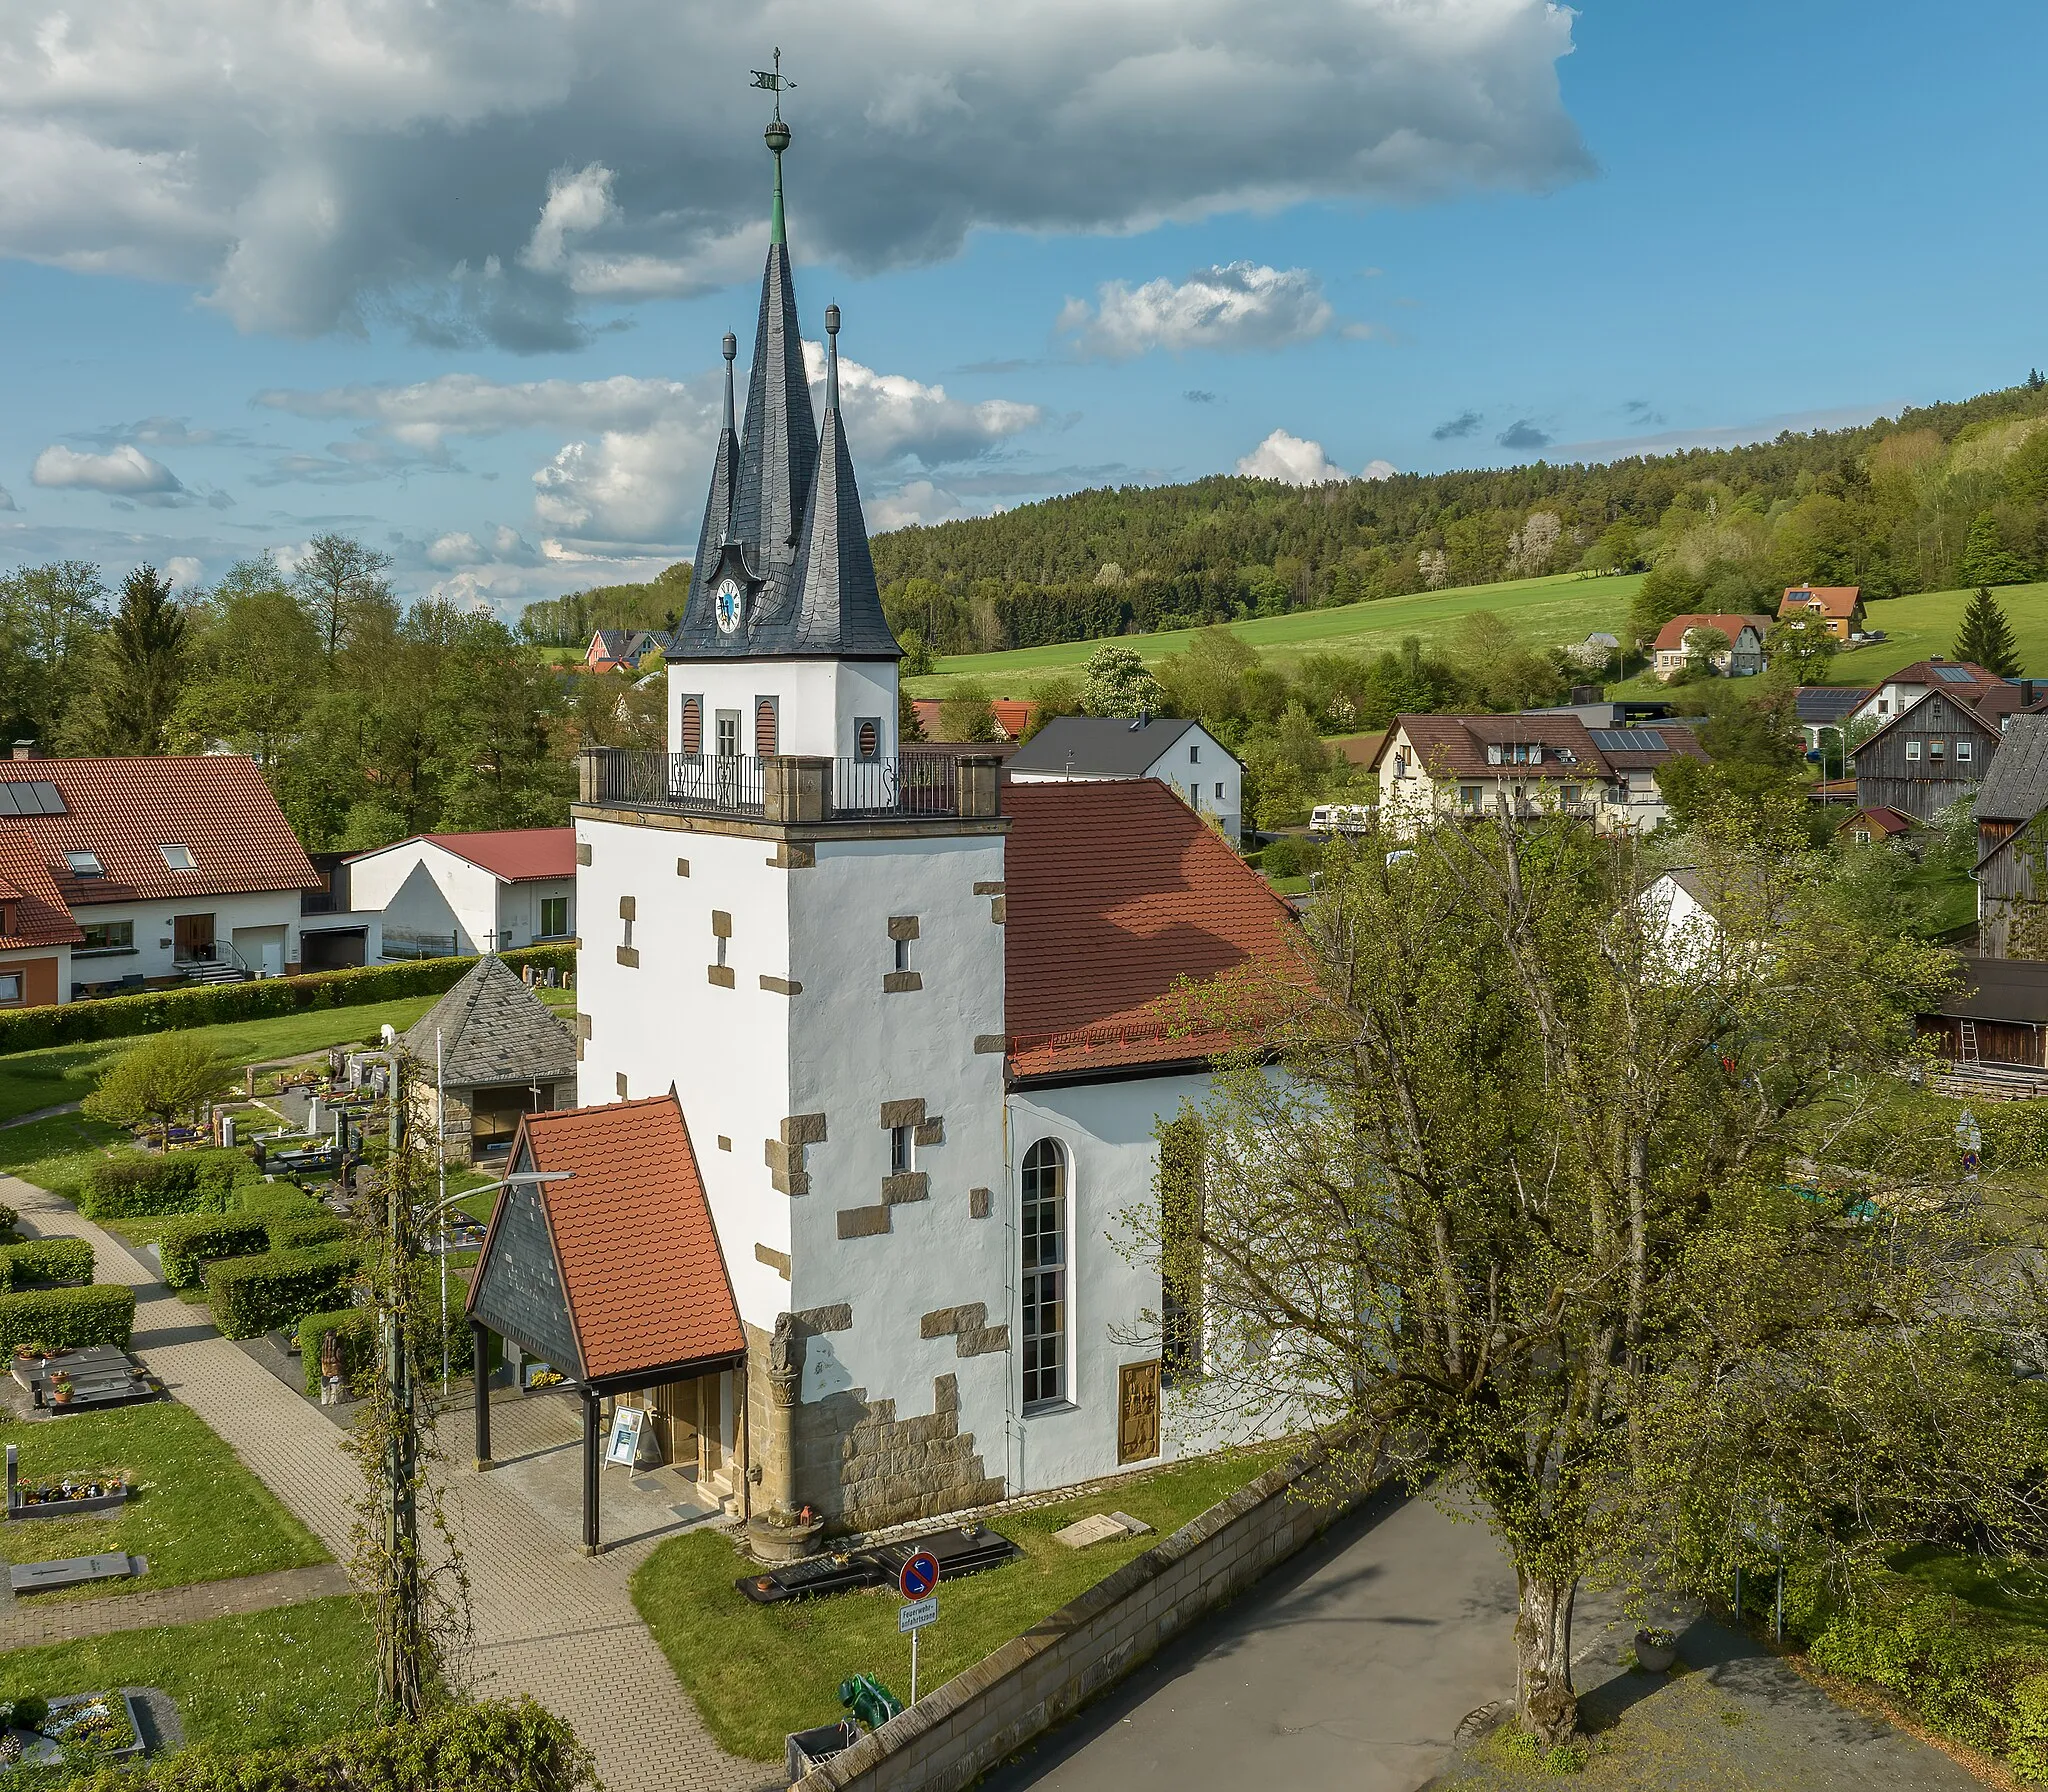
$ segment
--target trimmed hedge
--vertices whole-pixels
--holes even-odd
[[[297,1332],[305,1390],[309,1398],[317,1398],[320,1391],[319,1359],[322,1339],[330,1332],[338,1333],[343,1376],[352,1393],[376,1368],[377,1356],[376,1315],[370,1308],[350,1308],[307,1315],[300,1320]]]
[[[243,1161],[238,1153],[205,1149],[162,1157],[135,1152],[124,1153],[93,1164],[78,1203],[83,1214],[96,1220],[148,1217],[192,1213],[218,1213],[224,1211]]]
[[[134,1288],[120,1283],[76,1288],[39,1289],[0,1295],[0,1360],[11,1360],[17,1346],[36,1342],[75,1348],[104,1345],[126,1350],[132,1335],[136,1299]]]
[[[319,1213],[271,1217],[265,1221],[269,1247],[274,1250],[291,1250],[336,1242],[348,1237],[348,1227],[340,1218],[329,1213]]]
[[[164,1222],[158,1232],[157,1241],[165,1282],[170,1288],[184,1290],[201,1286],[210,1262],[260,1254],[271,1246],[267,1225],[262,1219],[233,1214],[179,1216]]]
[[[229,1339],[248,1339],[270,1331],[295,1329],[303,1315],[339,1307],[361,1261],[361,1248],[351,1244],[330,1245],[227,1259],[210,1265],[205,1274],[207,1297],[217,1328]]]
[[[0,1292],[28,1283],[78,1281],[90,1283],[94,1272],[93,1248],[87,1239],[68,1237],[52,1237],[26,1240],[0,1249]]]
[[[518,1701],[488,1701],[448,1707],[417,1723],[348,1733],[298,1749],[242,1751],[204,1742],[72,1781],[67,1792],[365,1792],[477,1792],[593,1792],[598,1784],[589,1752],[565,1722],[526,1696]]]
[[[412,961],[221,985],[199,985],[13,1011],[0,1016],[0,1055],[51,1046],[373,1003],[418,994],[438,994],[453,986],[477,961],[472,957]],[[520,949],[499,955],[511,966],[574,971],[574,948],[565,944]]]

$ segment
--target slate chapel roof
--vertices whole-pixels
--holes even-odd
[[[793,656],[897,659],[902,654],[882,610],[852,463],[832,380],[821,434],[813,409],[788,253],[781,226],[781,152],[777,150],[774,222],[763,280],[743,433],[735,451],[728,432],[721,434],[686,611],[673,636],[677,658],[702,660]],[[712,593],[734,550],[756,587],[745,622],[730,635],[719,629]]]
[[[570,1032],[513,970],[493,955],[484,955],[404,1036],[406,1048],[429,1075],[436,1062],[438,1029],[444,1082],[453,1087],[476,1087],[568,1079],[575,1074],[575,1047]]]

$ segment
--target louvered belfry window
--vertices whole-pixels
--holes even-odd
[[[702,752],[702,715],[701,702],[697,697],[691,696],[684,699],[681,709],[681,752],[688,756],[696,756]]]
[[[879,724],[871,718],[863,718],[858,722],[856,739],[858,756],[864,760],[872,760],[879,756]]]
[[[767,758],[777,754],[777,717],[774,699],[764,698],[757,701],[755,736],[757,757]]]

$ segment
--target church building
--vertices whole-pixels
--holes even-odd
[[[664,1150],[688,1152],[687,1200],[707,1210],[717,1239],[689,1299],[736,1317],[737,1331],[677,1332],[674,1265],[650,1266],[672,1214],[659,1193],[625,1189],[633,1148],[600,1148],[507,1196],[480,1266],[472,1314],[514,1327],[525,1300],[573,1310],[556,1349],[582,1357],[585,1384],[688,1419],[689,1447],[758,1519],[864,1530],[1114,1473],[1200,1445],[1161,1425],[1162,1383],[1198,1353],[1181,1338],[1176,1366],[1162,1360],[1160,1272],[1124,1241],[1126,1212],[1157,1202],[1157,1128],[1206,1095],[1217,1040],[1175,1029],[1165,1004],[1181,980],[1291,962],[1291,912],[1177,793],[1160,781],[1007,783],[995,760],[902,749],[898,736],[900,650],[883,613],[839,395],[837,306],[827,306],[823,418],[813,411],[785,233],[781,161],[790,137],[779,117],[766,134],[776,167],[771,228],[742,427],[735,422],[734,336],[725,336],[725,407],[692,582],[668,658],[668,750],[586,752],[574,818],[579,934],[577,1080],[588,1132],[659,1124]],[[512,1168],[544,1167],[560,1116],[531,1118]],[[671,1379],[629,1394],[631,1333]],[[515,1274],[515,1233],[554,1263]]]

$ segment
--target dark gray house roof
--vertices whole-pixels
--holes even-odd
[[[570,1032],[521,979],[496,956],[485,955],[405,1035],[405,1046],[430,1078],[434,1071],[439,1031],[443,1079],[449,1087],[476,1087],[565,1080],[575,1075],[575,1046]]]
[[[1839,724],[1873,694],[1871,688],[1801,686],[1795,690],[1795,713],[1799,722],[1809,724],[1822,723]]]
[[[2015,715],[2006,723],[2000,744],[1979,787],[1974,805],[1978,821],[2003,821],[2024,824],[2048,808],[2048,715]]]
[[[732,450],[730,404],[714,467],[690,594],[671,657],[697,660],[783,657],[901,658],[901,652],[882,611],[851,461],[833,394],[828,396],[823,452],[806,376],[802,339],[782,222],[780,154],[777,150],[776,205],[762,288],[743,437]],[[725,576],[736,577],[747,593],[744,621],[732,632],[720,629],[712,593]]]
[[[1184,719],[1145,720],[1111,717],[1058,717],[1049,722],[1006,763],[1009,772],[1056,774],[1071,770],[1075,775],[1101,777],[1142,777],[1158,759],[1198,723]]]

